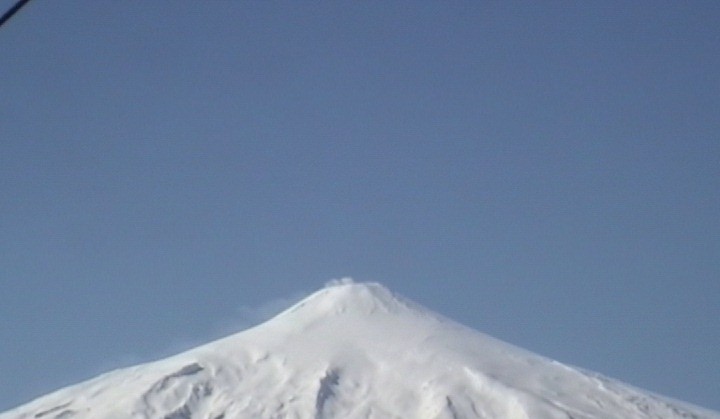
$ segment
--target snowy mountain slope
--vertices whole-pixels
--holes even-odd
[[[163,360],[115,371],[58,391],[0,415],[0,419],[121,418],[194,419],[277,418],[533,418],[581,419],[586,418],[697,418],[720,419],[720,414],[661,398],[601,376],[575,369],[507,344],[460,325],[395,296],[381,285],[340,283],[321,290],[262,325]]]

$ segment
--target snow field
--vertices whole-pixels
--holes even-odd
[[[112,372],[81,384],[63,389],[0,415],[0,419],[131,418],[135,419],[338,418],[428,418],[509,419],[670,418],[720,419],[719,414],[661,398],[601,376],[576,369],[525,351],[453,322],[401,298],[377,284],[359,284],[343,281],[321,290],[262,325],[166,359]]]

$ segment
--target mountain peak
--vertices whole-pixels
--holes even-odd
[[[320,302],[324,305],[337,306],[373,304],[382,306],[393,305],[397,304],[397,297],[388,289],[379,283],[373,282],[356,282],[351,278],[346,277],[338,280],[333,280],[326,283],[324,287],[307,297],[304,301],[313,301]]]
[[[720,419],[720,414],[671,401],[596,374],[567,366],[497,340],[446,319],[396,295],[378,283],[358,283],[345,279],[333,282],[267,322],[253,328],[166,359],[113,372],[54,393],[0,415],[0,419],[60,419],[121,418],[168,419],[303,418],[312,419],[335,418],[537,418]]]
[[[368,315],[377,311],[390,312],[397,312],[410,309],[409,304],[381,284],[373,282],[358,283],[350,278],[330,281],[323,288],[307,297],[277,317],[296,315],[300,312],[307,313],[314,312],[315,315],[321,315],[347,313],[353,313],[359,315]]]

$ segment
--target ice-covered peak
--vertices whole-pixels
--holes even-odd
[[[490,418],[527,419],[531,418],[720,419],[720,414],[661,398],[594,373],[579,370],[525,351],[453,322],[396,295],[379,284],[342,280],[333,282],[267,322],[240,333],[160,361],[112,372],[100,377],[54,393],[0,415],[0,419],[62,418],[87,419],[142,419],[331,418]]]
[[[342,313],[348,313],[358,315],[369,315],[378,311],[399,313],[403,311],[413,311],[412,304],[395,295],[390,290],[378,283],[371,282],[365,283],[358,283],[348,278],[344,279],[327,283],[325,287],[307,297],[278,316],[281,318],[294,316],[300,318],[304,316],[324,316]]]
[[[438,336],[445,332],[452,333],[460,326],[450,322],[445,324],[441,317],[426,309],[395,294],[379,283],[358,283],[348,279],[338,281],[333,281],[268,321],[254,328],[199,348],[208,352],[222,353],[229,357],[239,349],[244,350],[249,347],[260,346],[271,352],[281,352],[290,347],[296,349],[286,356],[307,364],[315,363],[319,365],[344,356],[345,352],[362,353],[367,357],[380,357],[379,353],[395,352],[403,346],[432,346],[433,335]]]

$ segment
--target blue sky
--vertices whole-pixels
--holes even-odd
[[[341,276],[380,282],[399,293],[478,330],[552,358],[608,375],[662,394],[720,410],[720,124],[720,3],[714,2],[386,2],[138,2],[53,0],[29,2],[0,32],[0,411],[106,370],[164,356],[241,329],[263,313]]]

